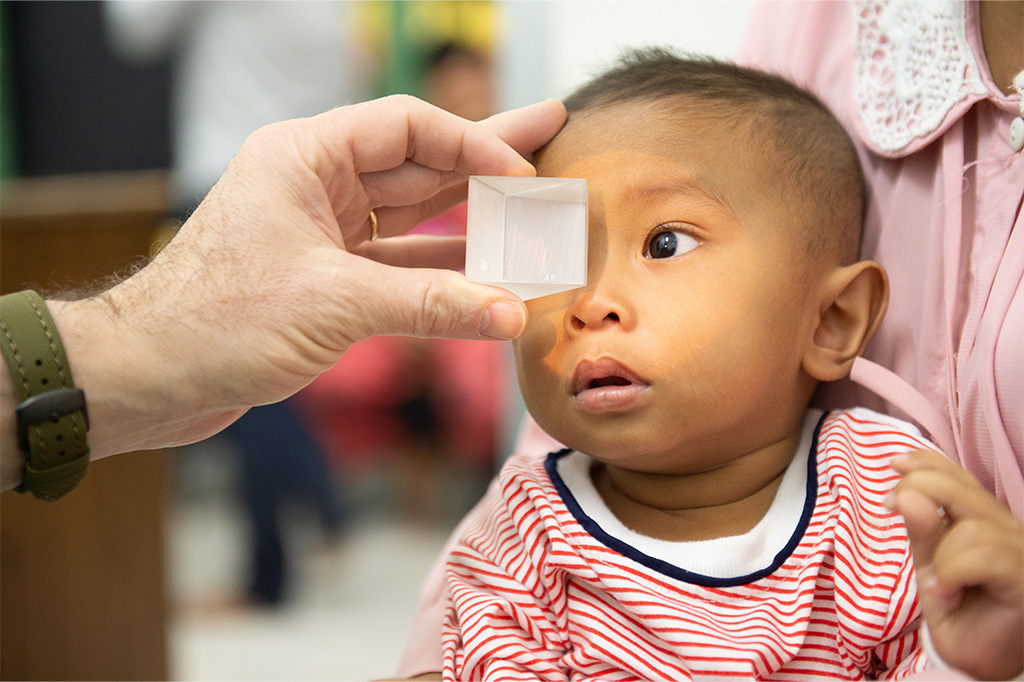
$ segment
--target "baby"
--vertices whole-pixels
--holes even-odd
[[[569,123],[535,158],[539,175],[589,180],[589,282],[585,288],[532,300],[528,328],[514,344],[520,386],[529,411],[544,431],[571,448],[541,459],[512,458],[477,509],[446,564],[449,600],[443,642],[445,679],[673,679],[726,677],[847,678],[900,676],[926,668],[909,542],[901,519],[885,506],[900,476],[889,465],[894,456],[933,446],[911,425],[860,408],[824,413],[808,408],[819,383],[844,378],[884,317],[888,294],[886,274],[878,264],[858,260],[864,191],[857,154],[839,123],[813,96],[776,76],[707,59],[685,59],[656,49],[633,54],[568,98]]]

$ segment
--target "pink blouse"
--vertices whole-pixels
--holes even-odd
[[[882,263],[892,280],[889,313],[863,359],[854,366],[852,381],[826,388],[820,401],[830,406],[862,405],[917,421],[946,453],[955,458],[1022,519],[1024,515],[1024,230],[1020,213],[1024,191],[1024,153],[1011,142],[1013,121],[1024,116],[1020,94],[1008,96],[992,81],[982,47],[977,3],[801,2],[765,2],[756,7],[738,60],[778,72],[817,93],[852,132],[860,150],[870,192],[862,256]]]

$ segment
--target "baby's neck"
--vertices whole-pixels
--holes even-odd
[[[642,535],[668,541],[698,541],[743,534],[753,529],[769,510],[785,473],[795,454],[800,441],[799,433],[747,455],[730,460],[725,466],[704,472],[678,475],[644,473],[595,462],[591,475],[596,488],[609,508],[624,525]]]

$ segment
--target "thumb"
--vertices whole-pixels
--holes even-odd
[[[468,282],[463,275],[445,270],[392,267],[363,261],[372,268],[363,281],[363,295],[359,297],[361,318],[353,321],[355,326],[363,330],[362,338],[377,335],[402,335],[429,338],[478,339],[484,338],[506,340],[518,337],[525,329],[527,313],[525,304],[511,292],[499,288]]]
[[[931,564],[938,546],[947,530],[939,505],[927,496],[913,489],[896,492],[895,510],[903,516],[916,567],[921,568]]]

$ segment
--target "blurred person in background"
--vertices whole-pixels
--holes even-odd
[[[318,114],[334,107],[364,99],[369,95],[358,77],[361,59],[347,37],[349,5],[343,2],[311,1],[232,1],[190,2],[186,0],[107,0],[105,5],[108,37],[117,53],[130,62],[143,62],[171,55],[174,67],[172,102],[173,146],[172,167],[174,203],[180,213],[189,213],[223,173],[226,166],[250,133],[268,123]]]
[[[494,67],[491,55],[480,49],[470,47],[454,41],[448,41],[440,44],[432,50],[428,58],[424,79],[424,99],[452,113],[472,121],[481,121],[495,112],[495,89]]]
[[[340,2],[199,2],[156,0],[109,0],[105,7],[109,38],[119,54],[131,61],[153,60],[170,54],[174,68],[172,99],[172,200],[178,220],[187,217],[220,176],[247,136],[268,123],[313,115],[366,97],[356,75],[358,61],[347,39],[349,6]],[[295,498],[311,504],[328,538],[337,539],[343,524],[342,505],[333,474],[316,439],[310,434],[299,401],[292,399],[252,409],[224,432],[221,440],[237,455],[239,488],[251,530],[251,563],[246,602],[259,605],[276,605],[286,597],[289,575],[282,514],[289,500]]]
[[[450,41],[439,44],[429,55],[423,78],[423,99],[445,110],[471,121],[480,121],[495,113],[496,87],[492,57],[481,50],[468,47],[459,43]],[[462,203],[443,214],[421,224],[412,232],[428,234],[466,234],[466,203]]]

